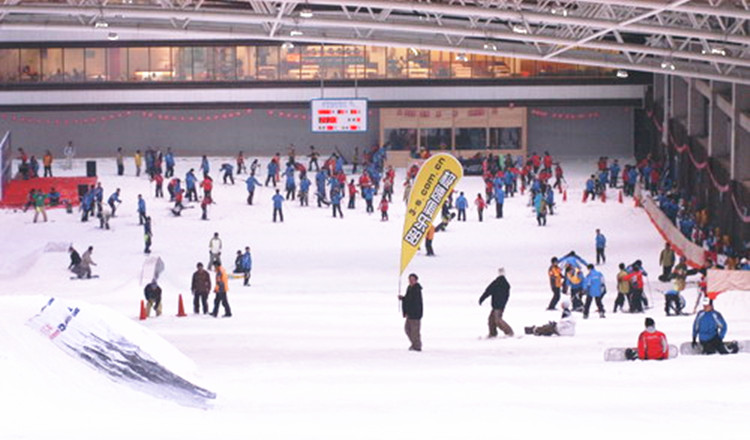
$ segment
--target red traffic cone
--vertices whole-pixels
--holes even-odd
[[[178,303],[178,312],[177,316],[180,317],[184,317],[188,315],[185,312],[182,295],[180,293]]]
[[[523,194],[524,196],[525,187],[525,186],[526,185],[522,184],[520,192],[522,196]]]
[[[567,200],[567,191],[566,189],[563,193],[563,202],[566,202]]]
[[[618,201],[622,204],[623,202],[623,195],[622,191],[619,191]]]
[[[633,197],[634,199],[634,205],[636,208],[641,206],[640,202],[638,198],[639,197]]]
[[[602,190],[601,199],[602,203],[606,203],[606,190],[604,190],[603,192]]]
[[[144,300],[141,300],[140,303],[140,314],[139,318],[140,320],[144,320],[147,319],[147,312]]]
[[[582,202],[585,203],[586,203],[587,199],[587,194],[589,194],[585,191],[584,190],[582,197]]]

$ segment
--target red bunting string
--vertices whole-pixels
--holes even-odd
[[[551,112],[544,110],[534,109],[530,110],[531,115],[536,117],[557,119],[566,120],[581,120],[596,119],[600,118],[601,114],[596,111],[580,113],[565,113]]]
[[[731,185],[728,183],[723,185],[717,180],[709,166],[708,160],[702,161],[698,161],[687,144],[678,145],[672,133],[668,132],[669,146],[675,149],[675,151],[681,154],[686,153],[693,165],[698,170],[706,170],[709,177],[716,190],[722,193],[731,192]],[[738,216],[746,223],[750,223],[750,215],[744,215],[734,193],[731,193],[731,199],[732,203]],[[663,132],[664,128],[659,122],[652,111],[648,111],[646,115],[650,116],[652,122],[659,132]]]

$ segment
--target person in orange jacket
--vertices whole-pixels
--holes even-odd
[[[52,154],[50,150],[47,150],[43,158],[44,173],[44,177],[53,177],[52,172],[51,165],[52,167],[53,158]]]
[[[562,270],[559,265],[558,257],[552,257],[550,266],[548,270],[548,274],[551,288],[553,293],[553,296],[548,306],[547,310],[555,310],[558,302],[560,298],[561,288],[563,284],[563,277]]]
[[[223,267],[220,262],[215,262],[215,271],[216,275],[214,293],[215,291],[214,308],[211,314],[214,318],[218,316],[219,307],[220,303],[224,308],[225,313],[224,313],[223,317],[232,317],[230,306],[227,299],[228,285],[228,276],[225,269]]]
[[[431,222],[426,231],[425,238],[426,256],[435,256],[434,251],[432,246],[432,242],[434,238],[435,232],[435,228]]]

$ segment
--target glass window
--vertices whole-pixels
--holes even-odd
[[[278,46],[257,46],[258,66],[258,80],[274,80],[278,79]]]
[[[235,80],[236,64],[236,54],[234,46],[229,46],[225,47],[213,47],[213,56],[214,68],[213,79],[221,81],[228,81]]]
[[[173,79],[180,81],[191,81],[193,78],[192,51],[192,47],[173,47],[171,52],[173,73]]]
[[[408,61],[408,74],[409,78],[423,78],[425,79],[429,77],[429,51],[411,48],[407,51]]]
[[[5,82],[14,82],[18,81],[18,75],[20,71],[19,66],[19,49],[0,49],[0,81]]]
[[[299,46],[294,46],[290,48],[284,47],[280,47],[280,78],[286,80],[299,80],[301,76],[301,55]],[[302,78],[306,80],[311,78]]]
[[[84,50],[85,58],[85,71],[87,80],[92,81],[102,81],[107,80],[106,69],[106,50],[103,48],[88,48]]]
[[[388,78],[406,78],[408,70],[407,69],[408,65],[407,60],[407,49],[403,48],[387,48],[388,74]]]
[[[20,77],[20,81],[39,81],[41,77],[41,63],[40,50],[35,48],[33,49],[21,49],[20,54],[20,64],[21,68]]]
[[[343,46],[323,46],[323,54],[320,60],[321,66],[321,73],[325,79],[339,79],[343,78],[344,51]]]
[[[420,145],[430,150],[447,150],[451,149],[452,132],[452,128],[422,128],[420,131]]]
[[[302,69],[301,78],[304,79],[320,79],[321,65],[320,63],[323,56],[323,47],[319,45],[307,45],[300,48],[301,54],[301,71]]]
[[[65,48],[63,53],[64,57],[64,74],[67,81],[84,81],[84,50],[75,48]]]
[[[522,127],[489,127],[490,139],[490,147],[494,149],[522,149],[521,141]]]
[[[345,77],[351,79],[356,78],[360,79],[365,78],[366,73],[365,70],[365,46],[344,46],[345,57],[344,62],[344,71]]]
[[[41,48],[42,66],[43,70],[42,71],[44,81],[57,82],[63,81],[63,50],[60,48]],[[0,59],[0,64],[3,62],[1,57]]]
[[[213,53],[210,47],[192,47],[193,67],[193,80],[198,81],[204,81],[211,80],[213,77],[212,55]]]
[[[386,78],[386,49],[382,47],[367,47],[367,78]]]
[[[134,47],[128,48],[128,79],[131,81],[149,81],[153,79],[149,68],[149,54],[148,48]]]
[[[472,78],[488,78],[492,76],[490,69],[490,57],[485,55],[472,55]]]
[[[455,128],[455,145],[456,149],[485,149],[487,145],[486,140],[486,130],[483,126],[482,128]]]
[[[152,73],[152,79],[158,81],[168,81],[172,79],[173,71],[171,65],[171,55],[169,47],[152,47],[149,51],[149,68]]]
[[[240,80],[250,80],[256,78],[256,51],[254,46],[241,46],[237,48],[237,78]]]
[[[407,150],[416,151],[417,141],[417,129],[407,128],[392,128],[390,129],[384,129],[384,143],[392,150]]]
[[[110,81],[128,81],[127,56],[128,49],[115,47],[106,49],[107,51],[107,76]]]
[[[513,64],[510,62],[506,62],[506,60],[510,61],[510,58],[500,57],[490,57],[489,62],[489,69],[493,77],[506,77],[512,74],[511,68]]]
[[[449,52],[432,50],[430,53],[430,78],[450,78],[451,72],[451,60],[452,54]]]
[[[463,53],[455,53],[452,59],[452,78],[471,78],[472,72],[471,64],[470,59],[470,55]]]

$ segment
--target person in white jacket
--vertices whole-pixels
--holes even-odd
[[[525,333],[540,336],[550,336],[554,335],[563,336],[574,336],[576,323],[572,315],[570,308],[570,303],[567,299],[562,302],[562,307],[563,309],[561,318],[558,322],[553,321],[541,326],[537,326],[525,327]]]
[[[209,243],[209,254],[208,270],[211,270],[214,265],[218,262],[220,264],[221,262],[220,257],[222,249],[222,242],[219,237],[219,233],[215,232],[212,238]]]

